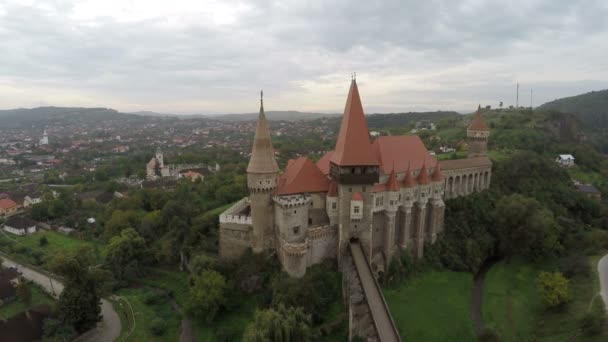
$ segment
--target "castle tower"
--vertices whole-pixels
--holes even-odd
[[[486,155],[487,151],[487,145],[490,133],[489,129],[486,125],[481,113],[481,107],[479,106],[477,111],[474,115],[473,119],[467,130],[468,148],[468,157],[473,157],[482,156]]]
[[[432,192],[432,186],[426,166],[426,162],[424,162],[420,170],[416,181],[419,187],[419,194],[417,202],[415,204],[415,221],[413,226],[414,232],[413,250],[414,254],[417,258],[422,258],[425,239],[426,236],[431,234],[428,232],[429,206],[429,198]]]
[[[157,161],[160,168],[162,169],[164,166],[164,161],[163,154],[159,146],[156,151],[155,157]]]
[[[417,185],[412,172],[410,163],[403,179],[403,186],[401,189],[403,204],[400,208],[402,215],[402,220],[401,224],[402,228],[400,232],[399,243],[402,250],[405,250],[409,248],[413,248],[413,242],[412,238],[414,231],[413,227],[415,210],[413,211],[415,199],[415,193]]]
[[[252,224],[253,229],[252,236],[252,248],[255,253],[259,253],[274,246],[273,241],[273,234],[274,216],[272,200],[272,192],[277,188],[278,174],[279,169],[275,159],[270,134],[263,107],[263,93],[261,93],[260,106],[260,110],[253,145],[251,156],[247,169],[247,180],[251,210]]]
[[[430,200],[431,207],[430,205],[431,212],[429,225],[430,229],[430,236],[427,236],[433,244],[436,241],[437,235],[443,230],[444,222],[445,203],[443,201],[443,196],[445,189],[445,181],[440,169],[440,165],[438,160],[433,171],[432,180],[432,185],[433,191]]]
[[[372,219],[372,186],[379,181],[379,163],[373,153],[372,148],[356,81],[353,78],[350,88],[335,148],[330,161],[330,177],[336,182],[337,190],[339,243],[338,260],[340,264],[351,239],[359,239],[367,257],[371,259]]]

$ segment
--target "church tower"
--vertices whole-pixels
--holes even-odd
[[[247,169],[247,182],[250,195],[249,197],[250,201],[252,222],[252,248],[255,253],[259,253],[274,246],[273,242],[274,224],[274,217],[272,201],[272,194],[277,186],[279,169],[275,159],[270,134],[263,107],[263,93],[261,93],[260,105],[260,109],[251,156]]]
[[[164,166],[164,161],[163,154],[159,146],[156,151],[155,157],[157,161],[160,168],[162,169]]]
[[[471,123],[467,129],[468,147],[468,157],[471,158],[471,157],[484,156],[487,154],[487,145],[490,133],[489,129],[486,125],[481,113],[481,107],[479,106],[477,111],[474,115],[473,119]]]
[[[335,148],[330,160],[330,177],[336,182],[337,188],[339,243],[338,259],[340,263],[347,250],[348,245],[351,240],[359,240],[367,256],[371,258],[372,234],[372,186],[379,181],[379,163],[374,155],[356,81],[353,78],[350,88]]]

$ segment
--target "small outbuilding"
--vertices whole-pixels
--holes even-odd
[[[556,162],[561,166],[566,167],[570,167],[575,165],[575,158],[570,154],[561,154],[556,158]]]
[[[5,223],[3,227],[5,231],[18,235],[23,235],[35,233],[37,228],[37,222],[33,220],[26,217],[18,216],[20,217],[10,217]]]

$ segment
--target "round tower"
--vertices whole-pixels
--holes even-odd
[[[259,253],[265,250],[273,247],[273,234],[274,216],[272,198],[272,194],[277,186],[279,169],[275,159],[270,134],[265,116],[263,105],[263,93],[261,93],[260,105],[260,109],[251,156],[247,169],[247,183],[250,195],[250,202],[252,222],[252,248],[255,253]]]
[[[486,125],[481,113],[481,107],[479,106],[475,114],[471,123],[467,129],[468,151],[468,157],[472,157],[483,156],[487,154],[487,145],[490,133],[489,129]]]

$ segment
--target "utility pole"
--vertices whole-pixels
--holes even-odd
[[[533,106],[533,88],[531,88],[530,99],[530,107],[532,110]]]
[[[520,107],[518,106],[519,92],[519,83],[517,83],[516,99],[516,108]]]

